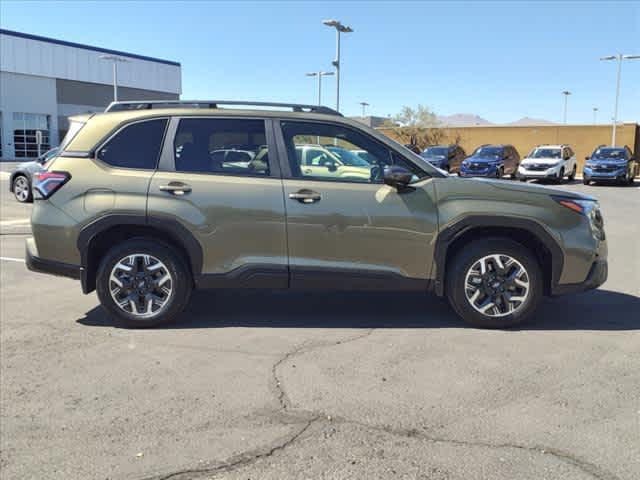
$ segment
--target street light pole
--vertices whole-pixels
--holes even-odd
[[[593,124],[596,125],[597,125],[597,113],[599,109],[597,107],[593,107]]]
[[[102,55],[98,58],[105,60],[112,61],[113,77],[113,96],[114,102],[118,101],[118,72],[117,65],[120,61],[120,63],[127,63],[130,61],[125,58],[113,55]]]
[[[563,122],[566,126],[567,122],[567,112],[568,96],[571,95],[571,92],[567,90],[566,90],[561,93],[564,95],[564,118]]]
[[[332,27],[336,29],[336,58],[332,63],[335,68],[336,78],[336,110],[339,111],[340,103],[340,39],[341,41],[340,33],[349,33],[354,31],[350,27],[343,25],[340,21],[331,19],[332,20],[324,20],[323,24],[327,26]]]
[[[362,107],[362,118],[366,117],[365,116],[365,110],[368,105],[369,107],[369,104],[368,103],[363,101],[364,102],[360,102],[360,104]]]
[[[335,72],[329,72],[320,71],[316,72],[312,72],[306,73],[306,76],[313,77],[317,77],[318,79],[318,105],[322,105],[321,99],[322,83],[322,77],[325,76],[333,76]]]
[[[622,61],[625,60],[640,59],[640,55],[630,55],[619,54],[599,58],[602,61],[618,60],[615,101],[614,112],[612,131],[612,146],[616,146],[616,135],[618,112],[619,95],[620,91],[621,73]]]

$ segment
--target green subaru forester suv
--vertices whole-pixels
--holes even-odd
[[[33,179],[32,237],[26,240],[26,261],[31,270],[80,279],[84,294],[96,290],[101,303],[116,320],[128,326],[153,326],[175,319],[187,304],[192,290],[233,288],[410,291],[446,296],[458,315],[474,326],[505,327],[531,318],[543,296],[579,292],[600,286],[607,278],[607,249],[601,213],[596,199],[570,192],[504,181],[454,178],[382,134],[323,106],[210,101],[113,102],[104,113],[72,117],[58,157]],[[347,169],[338,158],[348,158],[357,151],[358,164]]]

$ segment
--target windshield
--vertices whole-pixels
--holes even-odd
[[[371,165],[369,163],[359,156],[350,151],[340,147],[328,146],[327,149],[338,157],[344,165],[351,166],[364,167],[368,167]]]
[[[600,148],[594,153],[593,158],[596,159],[625,159],[625,149],[605,148]]]
[[[503,149],[502,147],[480,147],[474,152],[473,156],[480,157],[499,157],[502,155]]]
[[[448,148],[444,147],[431,147],[426,149],[422,152],[421,156],[426,157],[446,157],[448,153]]]
[[[528,158],[548,158],[561,159],[561,150],[554,148],[536,148],[533,152]]]

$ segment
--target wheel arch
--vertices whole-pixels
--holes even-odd
[[[84,293],[89,293],[96,289],[96,274],[101,260],[108,250],[116,243],[135,238],[143,237],[158,240],[175,248],[183,255],[190,269],[192,277],[201,273],[203,260],[203,251],[201,245],[187,228],[174,219],[161,217],[130,214],[110,214],[98,218],[81,229],[77,242],[77,247],[80,252],[82,268],[81,275],[82,289]]]
[[[434,291],[438,296],[443,296],[445,291],[447,264],[455,255],[465,245],[477,238],[500,237],[511,239],[521,244],[532,252],[540,263],[544,278],[544,293],[548,296],[552,291],[554,286],[558,284],[564,263],[563,253],[559,244],[544,227],[535,220],[505,216],[494,216],[475,215],[465,217],[456,221],[442,230],[436,241],[434,258],[435,266]]]

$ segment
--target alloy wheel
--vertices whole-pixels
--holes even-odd
[[[501,317],[515,313],[523,306],[530,293],[530,280],[529,275],[524,266],[517,260],[509,255],[501,254],[492,254],[483,257],[473,263],[467,272],[465,279],[465,296],[470,305],[481,314],[491,317]]]
[[[111,296],[120,309],[129,314],[142,318],[154,317],[166,308],[173,293],[173,279],[166,265],[156,257],[141,253],[135,253],[120,259],[112,268],[109,279],[109,288]]]
[[[26,177],[22,176],[18,176],[14,181],[14,195],[18,201],[22,202],[26,202],[29,197],[30,192],[30,188],[29,183]]]

